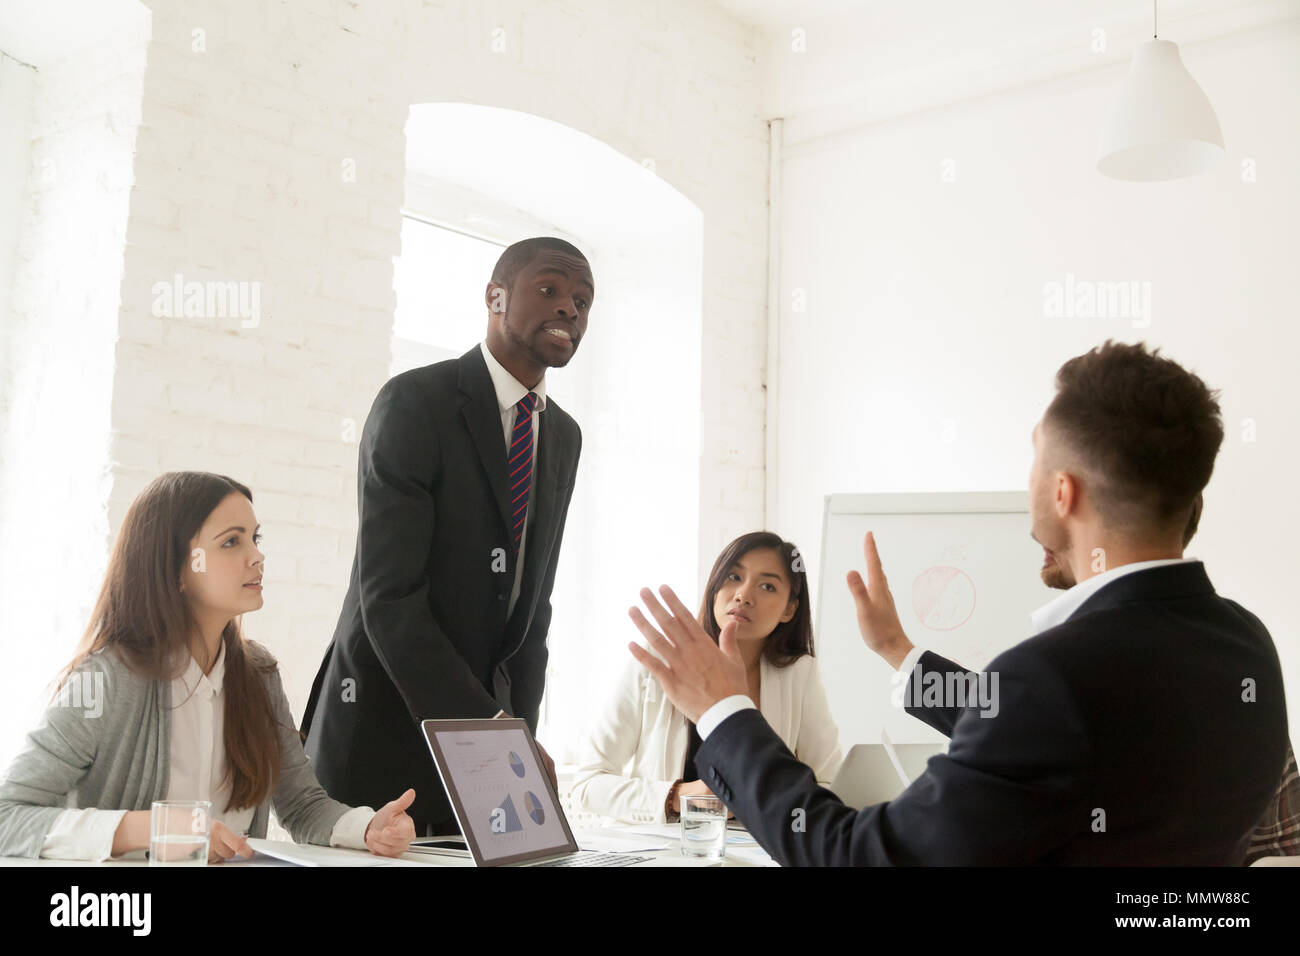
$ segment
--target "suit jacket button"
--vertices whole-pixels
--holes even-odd
[[[498,593],[496,598],[499,602],[505,600],[506,596],[504,593]]]

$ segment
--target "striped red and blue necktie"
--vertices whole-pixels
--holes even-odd
[[[510,489],[512,529],[515,554],[518,555],[528,506],[533,460],[533,439],[532,414],[537,398],[536,393],[530,392],[516,404],[516,415],[507,462],[508,480]]]

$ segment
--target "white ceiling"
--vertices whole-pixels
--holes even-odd
[[[136,32],[151,22],[151,12],[138,0],[0,0],[0,51],[30,66],[40,68],[94,44],[108,42],[122,30]]]
[[[965,45],[972,46],[996,38],[1003,41],[1020,36],[1028,37],[1128,20],[1151,24],[1153,4],[1148,0],[936,0],[714,0],[737,19],[765,33],[787,33],[796,26],[833,26],[839,29],[869,32],[888,42],[912,45],[937,36],[949,37],[959,44],[958,36],[965,36]],[[1159,4],[1160,24],[1172,28],[1187,19],[1262,5],[1256,0],[1163,0]]]
[[[714,0],[719,6],[756,31],[764,117],[786,117],[786,143],[1052,78],[1127,61],[1136,45],[1152,36],[1152,0],[821,0]],[[1300,17],[1300,0],[1160,0],[1159,35],[1183,46]],[[807,50],[797,54],[791,50],[792,30],[803,29]],[[1091,47],[1095,30],[1105,32],[1105,50],[1099,53]]]

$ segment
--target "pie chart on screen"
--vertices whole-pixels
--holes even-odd
[[[508,755],[508,761],[510,768],[518,778],[523,778],[525,774],[525,767],[521,758],[517,753],[510,751]]]
[[[530,818],[538,825],[542,825],[545,820],[545,814],[540,801],[534,793],[530,791],[526,791],[525,796],[525,807]]]

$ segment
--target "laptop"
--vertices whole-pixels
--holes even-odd
[[[421,727],[475,866],[718,866],[716,861],[680,857],[676,854],[657,856],[580,850],[525,720],[519,718],[423,720]]]
[[[944,743],[916,744],[891,744],[886,737],[880,744],[858,744],[853,746],[841,766],[830,789],[848,806],[859,810],[865,807],[896,799],[908,785],[925,771],[930,757],[947,751]]]

